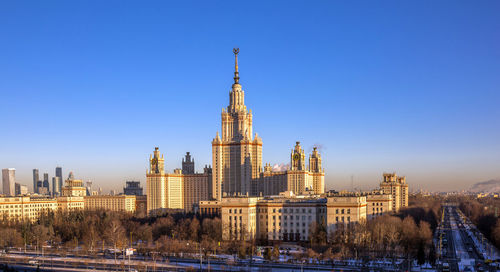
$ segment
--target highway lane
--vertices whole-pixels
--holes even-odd
[[[468,271],[495,271],[493,268],[486,266],[482,256],[479,253],[474,243],[473,239],[469,236],[465,227],[466,223],[459,212],[458,207],[451,205],[447,206],[445,205],[443,209],[443,217],[439,227],[442,233],[439,237],[438,243],[438,248],[440,248],[440,263],[449,263],[450,267],[450,271],[463,271],[468,268]],[[445,271],[443,265],[438,266],[442,271]]]

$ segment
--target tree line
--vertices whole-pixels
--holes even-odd
[[[195,214],[168,213],[153,217],[138,217],[125,213],[105,211],[76,210],[67,212],[63,211],[49,211],[42,213],[36,222],[22,221],[0,221],[0,247],[4,248],[29,246],[38,249],[45,245],[48,250],[64,252],[78,247],[81,254],[96,254],[104,249],[122,249],[133,245],[141,254],[154,255],[177,256],[182,253],[221,253],[237,255],[241,258],[260,253],[266,259],[275,259],[279,257],[279,243],[275,241],[252,240],[248,241],[239,240],[223,241],[221,219],[217,217],[201,217]],[[311,224],[308,242],[298,243],[307,249],[295,258],[313,258],[329,260],[333,258],[391,258],[397,256],[408,258],[416,258],[421,262],[434,259],[434,249],[432,245],[432,235],[438,223],[440,204],[430,199],[423,199],[396,214],[383,216],[348,227],[341,225],[334,231],[329,232],[324,224]]]
[[[482,232],[484,236],[488,239],[498,248],[500,248],[500,219],[498,216],[498,206],[497,206],[500,202],[500,200],[494,199],[481,199],[463,198],[459,200],[459,207],[462,212],[475,224],[478,230]]]

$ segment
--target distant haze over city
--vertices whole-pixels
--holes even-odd
[[[500,91],[500,43],[498,9],[482,7],[485,2],[466,2],[442,1],[419,6],[415,3],[397,2],[387,8],[366,1],[367,8],[360,10],[356,4],[334,2],[311,6],[294,3],[268,3],[264,9],[239,3],[199,3],[194,7],[189,4],[158,2],[151,6],[129,3],[103,2],[97,7],[88,3],[34,3],[24,6],[7,3],[0,4],[0,25],[9,25],[8,29],[0,27],[0,34],[5,42],[0,43],[0,81],[2,129],[0,136],[0,168],[16,168],[16,181],[32,188],[32,168],[54,177],[56,166],[62,166],[64,179],[73,170],[75,178],[93,181],[94,188],[121,191],[127,180],[139,180],[144,188],[149,156],[157,145],[165,156],[166,170],[179,169],[184,155],[188,150],[194,158],[198,172],[212,162],[211,140],[220,129],[221,109],[228,105],[228,95],[233,81],[234,59],[231,49],[239,46],[239,71],[247,108],[252,109],[254,130],[263,140],[263,163],[284,167],[290,163],[290,151],[298,140],[308,155],[315,146],[322,153],[326,189],[374,189],[381,182],[383,172],[394,172],[407,178],[412,190],[453,191],[468,189],[476,183],[500,179]],[[491,182],[473,187],[478,190],[486,185],[499,183]]]

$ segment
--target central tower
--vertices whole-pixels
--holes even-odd
[[[244,103],[244,92],[239,82],[238,58],[239,48],[234,48],[233,52],[235,56],[235,63],[234,82],[231,90],[229,94],[229,104],[226,109],[223,109],[221,115],[221,137],[218,132],[212,142],[213,158],[212,192],[215,199],[220,200],[223,193],[233,194],[243,194],[254,195],[258,194],[258,180],[262,167],[262,139],[256,134],[252,136],[253,131],[252,122],[252,112],[248,111]]]

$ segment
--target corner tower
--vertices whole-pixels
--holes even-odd
[[[158,147],[156,147],[152,155],[150,155],[149,162],[149,169],[146,175],[147,178],[146,183],[147,207],[148,213],[154,210],[158,210],[167,207],[167,197],[165,187],[167,183],[164,166],[164,159],[163,155],[161,155]]]
[[[234,81],[229,96],[229,104],[226,109],[223,109],[221,115],[221,137],[217,131],[216,137],[212,140],[213,164],[212,187],[213,198],[220,200],[223,193],[232,194],[241,194],[258,195],[258,180],[262,167],[262,140],[257,135],[253,136],[252,112],[248,111],[244,103],[244,92],[239,82],[239,76],[238,59],[239,49],[236,47],[233,51],[235,58],[235,64]]]

